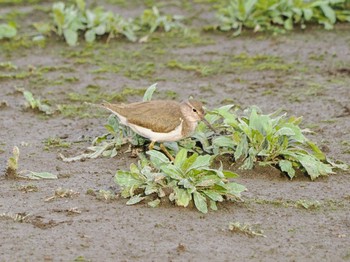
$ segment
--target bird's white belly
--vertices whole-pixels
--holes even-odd
[[[128,124],[128,125],[132,130],[140,135],[149,139],[152,141],[159,142],[166,142],[175,141],[179,140],[183,138],[182,133],[182,121],[181,124],[172,131],[168,133],[165,133],[155,132],[149,129],[142,127],[129,123]]]

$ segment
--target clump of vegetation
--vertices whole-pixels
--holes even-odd
[[[102,7],[98,7],[92,10],[86,8],[86,4],[84,0],[76,0],[75,4],[68,6],[62,2],[57,2],[53,4],[52,9],[53,23],[37,23],[33,26],[42,34],[48,34],[52,31],[59,35],[64,37],[66,42],[71,46],[77,45],[80,33],[84,34],[85,41],[91,43],[101,36],[107,36],[107,42],[112,38],[121,36],[125,37],[130,41],[134,42],[138,40],[138,33],[152,33],[159,29],[167,32],[174,29],[184,29],[180,16],[161,15],[157,7],[144,10],[143,14],[134,19],[126,19],[120,15],[109,11],[105,11]],[[143,36],[143,41],[146,41]]]
[[[45,150],[49,150],[51,148],[68,148],[72,145],[71,144],[70,142],[66,142],[61,139],[62,138],[56,137],[50,137],[46,139],[45,139],[44,143],[45,147],[44,148]]]
[[[295,176],[296,170],[300,170],[309,175],[312,180],[324,175],[333,174],[333,168],[346,168],[346,165],[338,165],[327,159],[325,155],[317,146],[317,145],[305,137],[304,133],[309,131],[307,129],[303,130],[299,127],[302,119],[294,117],[286,118],[286,114],[275,113],[267,115],[262,114],[258,107],[253,107],[245,111],[245,115],[240,118],[229,112],[231,107],[227,106],[214,111],[214,114],[219,114],[222,118],[222,123],[220,127],[226,133],[217,137],[213,140],[213,147],[219,147],[218,153],[229,153],[233,154],[235,161],[243,161],[242,169],[252,169],[256,163],[263,166],[270,165],[276,167],[287,174],[291,179]]]
[[[292,30],[297,25],[304,29],[307,23],[315,23],[322,24],[327,29],[332,29],[336,22],[350,22],[349,1],[345,0],[330,1],[328,0],[314,0],[310,1],[300,0],[251,0],[230,0],[228,6],[221,8],[217,14],[220,24],[218,28],[223,31],[229,31],[234,30],[235,37],[240,34],[243,28],[253,29],[255,31],[264,31],[283,32],[287,30]]]
[[[180,29],[184,28],[184,26],[181,21],[183,20],[183,17],[178,15],[170,16],[172,15],[161,15],[160,12],[156,6],[153,6],[152,9],[148,9],[144,10],[142,15],[138,18],[138,23],[145,31],[149,31],[151,33],[155,32],[158,29],[162,29],[166,32],[168,32],[174,29]]]
[[[237,175],[223,170],[222,166],[218,168],[211,168],[213,159],[218,155],[230,154],[235,162],[242,163],[241,168],[250,169],[257,165],[269,165],[279,169],[291,178],[295,177],[297,171],[304,172],[313,180],[319,177],[334,173],[333,168],[340,168],[347,169],[346,165],[335,164],[328,159],[315,143],[306,138],[304,134],[310,130],[300,128],[301,118],[291,117],[287,118],[285,114],[275,113],[267,115],[261,113],[260,109],[253,107],[243,112],[243,116],[238,116],[232,111],[233,105],[227,105],[209,112],[206,116],[206,120],[215,127],[216,132],[210,129],[203,123],[199,123],[196,131],[191,138],[184,139],[178,143],[166,143],[177,154],[173,163],[162,153],[153,150],[146,152],[150,157],[149,161],[141,154],[138,164],[131,164],[130,171],[118,170],[114,180],[122,189],[121,196],[129,199],[127,204],[131,205],[147,199],[149,206],[154,207],[159,205],[162,198],[166,197],[177,205],[187,207],[192,201],[197,209],[204,213],[208,213],[208,206],[214,210],[218,209],[216,203],[226,200],[239,198],[241,193],[245,190],[245,186],[229,181]],[[75,157],[67,158],[62,157],[64,161],[72,161],[101,156],[115,157],[122,145],[129,143],[139,146],[145,144],[147,140],[134,133],[130,128],[119,124],[118,118],[111,114],[106,125],[107,133],[94,139],[93,146],[88,148],[93,152]],[[157,85],[155,84],[147,89],[144,95],[144,101],[150,101]],[[302,202],[301,206],[308,208],[310,204]]]
[[[160,199],[164,197],[168,197],[170,201],[175,202],[176,205],[186,207],[193,201],[195,206],[201,213],[208,213],[208,205],[213,210],[217,210],[217,202],[221,202],[225,200],[230,200],[239,199],[242,192],[246,190],[244,186],[228,180],[228,179],[238,177],[235,173],[222,170],[222,167],[215,169],[210,167],[213,157],[209,155],[200,156],[194,152],[189,158],[187,149],[181,149],[176,156],[173,164],[164,154],[153,150],[147,152],[150,157],[150,161],[145,160],[139,161],[138,165],[132,163],[129,171],[118,170],[114,180],[122,189],[121,195],[126,198],[130,198],[127,204],[131,205],[139,202],[147,198],[148,195],[152,200],[147,203],[151,206],[156,206],[160,203]]]

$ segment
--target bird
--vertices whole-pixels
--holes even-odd
[[[148,149],[152,150],[156,142],[160,143],[160,148],[172,162],[175,158],[169,153],[163,144],[163,142],[167,142],[178,141],[191,135],[195,130],[199,121],[203,121],[212,129],[211,125],[204,119],[205,112],[203,108],[203,104],[199,101],[190,99],[182,102],[179,102],[171,100],[155,100],[125,104],[113,104],[105,102],[101,104],[102,107],[108,110],[117,116],[121,124],[129,127],[136,133],[143,137],[148,138],[151,142]]]

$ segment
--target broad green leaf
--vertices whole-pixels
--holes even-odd
[[[215,211],[218,210],[216,202],[212,200],[209,200],[209,204],[211,209]]]
[[[293,167],[291,162],[287,160],[280,160],[278,164],[279,164],[280,167],[283,172],[287,172],[288,176],[292,179],[295,175],[295,171]]]
[[[299,126],[296,125],[291,123],[286,123],[285,125],[284,123],[284,128],[288,128],[292,130],[294,133],[295,134],[291,135],[293,139],[297,141],[298,142],[302,143],[306,141],[305,137],[302,132]]]
[[[0,40],[6,38],[12,38],[16,36],[17,34],[17,29],[13,26],[9,24],[0,24]]]
[[[159,206],[160,202],[160,198],[159,200],[158,198],[154,200],[149,202],[148,203],[149,206],[154,208],[158,206]]]
[[[267,115],[265,115],[257,114],[257,109],[254,107],[253,106],[249,119],[249,127],[256,130],[260,132],[261,134],[266,135],[270,133],[272,128],[272,125],[270,117]]]
[[[320,160],[322,160],[320,161],[326,160],[326,156],[325,155],[319,148],[316,144],[310,141],[306,141],[307,143],[313,151],[315,156]]]
[[[294,19],[290,18],[284,21],[284,28],[287,30],[292,30],[293,28],[293,20]]]
[[[76,3],[78,7],[81,12],[85,11],[85,8],[86,4],[84,0],[76,0]]]
[[[103,35],[105,34],[107,29],[106,30],[106,25],[104,24],[100,24],[100,25],[94,28],[94,33],[95,31],[96,35]]]
[[[63,31],[63,28],[65,20],[64,10],[65,6],[63,2],[57,2],[55,3],[54,3],[52,8],[53,12],[54,21],[58,28],[58,34],[61,35],[62,35]]]
[[[244,159],[247,156],[248,152],[248,147],[249,147],[246,135],[242,135],[240,142],[238,145],[234,154],[234,157],[236,161],[237,161],[242,155]]]
[[[183,179],[179,181],[178,185],[182,186],[181,185],[186,189],[187,189],[187,192],[192,193],[193,190],[195,190],[195,186],[191,183],[192,182],[188,180],[190,179]]]
[[[183,164],[187,157],[187,153],[188,153],[186,149],[181,149],[177,154],[175,158],[174,165],[179,168],[181,168]]]
[[[209,155],[204,155],[202,156],[198,156],[194,162],[193,163],[188,170],[191,169],[191,170],[196,169],[202,168],[205,167],[209,167],[212,157]]]
[[[123,188],[127,187],[125,188],[137,187],[143,184],[143,180],[136,175],[134,175],[130,172],[121,170],[118,170],[115,176],[115,182],[120,186]]]
[[[157,87],[156,88],[157,84],[157,83],[152,84],[154,85],[149,86],[145,92],[143,97],[143,101],[151,101],[153,94],[155,91]]]
[[[25,91],[27,90],[23,91],[23,93],[24,97],[29,104],[32,109],[36,108],[37,107],[37,103],[33,96],[33,94],[29,91]]]
[[[135,163],[131,163],[130,166],[130,172],[138,175],[140,174],[140,170],[139,169]]]
[[[216,175],[207,175],[207,176],[200,177],[202,178],[194,185],[197,187],[210,187],[217,183],[219,181],[221,181],[220,177],[219,177]]]
[[[96,37],[95,31],[92,29],[88,30],[85,33],[85,38],[86,42],[91,43],[95,41]]]
[[[166,165],[170,164],[170,160],[162,153],[158,151],[154,150],[151,150],[146,153],[150,156],[150,159],[152,163],[153,163],[155,167],[160,168],[160,166],[165,165]]]
[[[347,164],[343,163],[336,163],[327,158],[327,162],[334,168],[340,169],[346,171],[350,168],[349,167]]]
[[[334,174],[333,170],[332,172],[332,167],[328,164],[322,163],[321,161],[314,157],[309,155],[299,154],[296,157],[304,168],[312,180],[313,180],[320,176],[324,176],[330,174]]]
[[[306,8],[302,9],[304,16],[305,20],[307,21],[311,20],[311,19],[313,15],[313,10],[309,8]]]
[[[182,172],[178,167],[171,164],[167,164],[169,165],[161,165],[160,168],[165,174],[173,179],[178,180],[183,179]]]
[[[218,147],[223,147],[234,148],[236,145],[232,139],[232,138],[225,136],[221,136],[214,138],[212,143],[214,143],[212,144]]]
[[[228,183],[223,186],[226,188],[228,194],[232,195],[236,197],[240,197],[242,192],[247,190],[246,187],[240,184],[232,182]]]
[[[30,171],[29,174],[25,175],[24,177],[31,179],[58,179],[57,175],[47,172],[36,172]]]
[[[196,160],[198,156],[198,155],[199,154],[195,153],[189,157],[184,161],[183,162],[183,163],[181,168],[183,172],[187,172],[187,171],[193,164]]]
[[[208,211],[206,198],[200,193],[196,191],[197,192],[193,192],[193,196],[195,205],[198,210],[203,213],[207,213]]]
[[[224,200],[223,196],[219,193],[213,190],[206,190],[202,191],[204,194],[208,196],[211,200],[221,202]]]
[[[247,15],[248,16],[252,11],[257,2],[257,0],[247,0],[249,1],[245,1],[245,11]]]
[[[75,46],[77,44],[78,40],[78,35],[77,31],[75,31],[69,28],[65,29],[64,28],[63,32],[65,39],[68,44],[68,45],[73,46]]]
[[[334,10],[327,4],[324,4],[320,5],[320,7],[325,15],[329,20],[332,23],[330,24],[334,24],[336,21],[336,15]]]
[[[140,202],[145,199],[145,197],[141,197],[141,196],[139,193],[138,195],[132,196],[126,203],[126,205],[133,205]]]
[[[281,135],[290,136],[294,136],[295,134],[295,133],[291,128],[285,127],[280,128],[277,132],[275,132],[276,137],[277,136],[283,136]]]
[[[175,198],[176,203],[178,206],[182,206],[187,207],[192,198],[191,195],[192,194],[189,194],[187,190],[184,189],[174,188]]]
[[[236,126],[238,124],[236,118],[236,116],[232,113],[230,111],[233,106],[234,108],[234,105],[225,105],[214,111],[215,112],[216,112],[224,118],[224,123],[225,123],[232,126]]]
[[[239,177],[239,175],[231,171],[225,170],[222,171],[225,177],[228,178],[235,178]]]
[[[156,184],[150,184],[152,185],[148,185],[146,186],[144,191],[145,195],[149,195],[153,193],[156,193],[158,191],[156,186],[154,185]]]

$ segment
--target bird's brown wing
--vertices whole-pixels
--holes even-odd
[[[179,125],[181,124],[181,115],[180,104],[174,101],[169,101],[153,100],[153,101],[116,105],[111,104],[104,106],[108,108],[112,111],[116,112],[122,116],[126,117],[129,123],[130,123],[150,129],[155,132],[169,132],[175,129]]]

